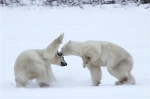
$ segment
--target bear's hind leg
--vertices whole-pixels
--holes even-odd
[[[134,85],[135,83],[135,78],[134,77],[131,73],[130,71],[129,74],[129,78],[127,82],[125,83],[128,84]]]
[[[114,66],[108,66],[107,69],[109,73],[113,76],[119,80],[115,82],[115,85],[119,85],[124,84],[129,80],[129,75],[130,67],[130,63],[129,63],[125,60],[121,62]]]
[[[117,82],[116,80],[115,85],[121,85],[128,81],[128,77],[124,77],[120,78]]]
[[[125,81],[126,83],[129,78],[128,76],[128,72],[123,70],[118,69],[120,68],[114,69],[109,67],[108,69],[107,67],[108,72],[113,76],[119,80],[115,82],[115,85],[120,85],[124,84]]]
[[[27,78],[26,80],[21,79],[23,78],[17,77],[15,78],[16,86],[17,87],[25,87],[27,82],[28,82]]]

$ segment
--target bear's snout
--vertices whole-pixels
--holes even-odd
[[[65,62],[61,62],[61,66],[67,66],[67,63]]]

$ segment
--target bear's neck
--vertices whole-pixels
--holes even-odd
[[[83,45],[82,47],[82,42],[72,41],[71,42],[71,51],[72,53],[70,54],[81,57],[83,56],[82,53]]]

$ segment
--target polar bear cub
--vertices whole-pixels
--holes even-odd
[[[59,37],[54,40],[51,44],[46,47],[46,49],[35,49],[23,51],[17,58],[15,63],[14,70],[16,85],[18,87],[25,87],[26,84],[29,80],[37,78],[35,79],[40,87],[49,86],[49,84],[55,80],[56,80],[54,76],[51,68],[51,64],[55,64],[61,66],[66,66],[67,64],[64,59],[64,57],[57,54],[57,51],[59,46],[62,42],[64,35],[65,34],[61,34]]]
[[[115,85],[126,84],[134,84],[135,82],[135,80],[131,73],[131,71],[133,67],[133,61],[132,57],[126,50],[119,46],[113,43],[105,41],[96,41],[88,40],[90,41],[80,42],[74,41],[70,41],[63,46],[60,53],[59,54],[64,56],[73,55],[81,57],[83,61],[83,67],[87,67],[89,70],[91,75],[92,83],[93,86],[98,86],[101,82],[100,83],[102,73],[101,72],[101,66],[106,66],[109,73],[113,76],[119,80],[115,82]]]

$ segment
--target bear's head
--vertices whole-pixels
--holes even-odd
[[[58,53],[60,52],[57,52],[54,57],[52,61],[53,63],[53,64],[61,66],[67,66],[67,65],[66,61],[65,61],[63,56]]]
[[[72,52],[71,45],[71,41],[70,41],[64,45],[61,49],[61,51],[57,54],[60,55],[67,56],[71,54]]]

